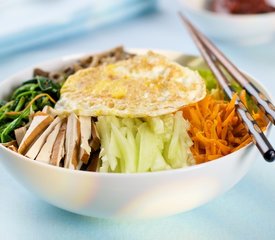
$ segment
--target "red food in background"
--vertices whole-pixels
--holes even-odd
[[[270,12],[275,11],[275,7],[269,5],[267,1],[265,0],[213,0],[210,5],[210,9],[215,12],[225,13],[238,14],[251,14],[266,13]]]

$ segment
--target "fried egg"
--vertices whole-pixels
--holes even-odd
[[[175,112],[184,106],[198,101],[205,97],[206,93],[206,88],[203,80],[197,72],[182,66],[170,60],[162,55],[150,51],[144,55],[137,55],[132,58],[107,65],[95,67],[91,67],[80,71],[70,76],[64,84],[61,90],[61,96],[55,107],[58,111],[65,112],[74,112],[79,115],[89,116],[112,115],[122,117],[151,117],[163,115]]]

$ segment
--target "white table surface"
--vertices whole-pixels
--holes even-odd
[[[34,197],[11,177],[0,163],[0,239],[79,239],[198,239],[202,240],[229,239],[275,239],[275,164],[266,163],[259,155],[255,163],[247,175],[233,189],[207,204],[192,211],[163,219],[133,222],[105,220],[85,217],[67,212],[52,206]],[[187,33],[182,26],[176,14],[180,7],[177,1],[168,1],[162,0],[160,4],[159,11],[78,37],[67,39],[33,49],[29,49],[0,59],[0,68],[1,80],[19,70],[46,60],[74,53],[100,51],[122,44],[127,47],[140,48],[154,48],[176,50],[186,53],[197,54],[196,49]],[[275,91],[275,40],[270,43],[258,46],[235,46],[228,43],[215,42],[241,69],[246,71],[263,83],[274,97]],[[270,137],[271,142],[275,145],[275,135],[273,130]]]

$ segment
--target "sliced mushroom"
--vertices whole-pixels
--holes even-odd
[[[42,112],[52,116],[54,119],[57,115],[57,114],[56,110],[51,107],[47,105],[43,108]]]
[[[87,171],[91,171],[96,172],[98,170],[99,164],[99,151],[96,151],[98,152],[93,153],[91,157],[91,161],[87,168]]]
[[[8,148],[12,147],[13,146],[17,148],[18,145],[17,144],[16,140],[12,140],[12,141],[4,143],[2,143],[2,145]]]
[[[45,143],[42,147],[39,153],[36,158],[37,161],[46,162],[44,163],[48,163],[50,162],[50,158],[52,153],[53,146],[54,144],[60,129],[62,123],[60,120],[55,126],[53,130],[48,136]]]
[[[92,152],[90,156],[89,160],[87,164],[83,163],[79,169],[79,170],[86,171],[94,171],[94,172],[98,170],[99,166],[99,152],[101,151],[95,151],[97,152]]]
[[[97,151],[100,147],[100,139],[99,134],[97,130],[96,125],[93,119],[92,121],[91,129],[92,137],[92,138],[90,142],[90,145],[93,150],[93,151]]]
[[[43,70],[39,68],[35,68],[33,72],[33,76],[35,77],[38,76],[49,77],[49,72]]]
[[[64,166],[65,168],[76,169],[77,169],[79,161],[79,157],[80,139],[80,126],[79,121],[77,117],[74,113],[71,113],[68,118],[67,123],[66,135],[65,146],[65,150],[66,152]]]
[[[56,117],[51,123],[43,132],[32,145],[29,149],[25,155],[30,158],[33,159],[35,159],[42,147],[46,141],[46,140],[48,136],[54,129],[56,125],[62,121],[63,120],[59,117]]]
[[[9,148],[9,149],[16,152],[18,151],[17,147],[15,145],[11,145],[7,147]]]
[[[21,127],[17,129],[14,130],[15,136],[18,146],[20,145],[27,131],[27,127],[26,126],[22,126],[24,127]]]
[[[30,146],[40,135],[49,125],[53,120],[53,118],[49,115],[41,112],[37,112],[34,116],[29,128],[28,129],[22,140],[20,145],[18,151],[20,154],[25,154],[28,149]]]
[[[65,139],[67,123],[66,121],[64,122],[63,122],[60,128],[53,147],[52,152],[50,159],[50,164],[57,166],[61,165],[60,164],[61,159],[64,157],[65,153],[65,149],[64,145],[65,143]]]
[[[81,139],[80,150],[80,159],[83,163],[87,164],[90,156],[91,150],[91,148],[89,144],[89,140],[91,139],[91,117],[85,116],[79,116],[80,128]]]

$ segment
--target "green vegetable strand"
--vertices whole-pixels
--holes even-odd
[[[1,134],[1,141],[2,143],[10,141],[12,139],[11,136],[8,135],[17,128],[20,127],[24,118],[28,117],[28,116],[30,113],[30,108],[27,108],[20,114],[18,118],[15,119],[7,125],[7,126],[3,131]]]
[[[25,98],[26,97],[22,96],[19,101],[17,107],[16,105],[15,112],[21,111],[20,110],[24,107],[25,99]]]
[[[40,76],[36,76],[35,78],[25,81],[22,85],[15,89],[9,98],[12,101],[6,102],[4,101],[0,101],[0,142],[2,143],[10,141],[14,139],[14,135],[13,131],[17,128],[23,125],[28,121],[28,117],[31,112],[41,110],[47,105],[53,106],[53,102],[49,100],[49,97],[45,96],[37,99],[32,103],[30,107],[26,108],[31,101],[39,94],[47,94],[56,101],[60,98],[60,90],[61,86],[59,83],[55,83],[51,80],[45,77]]]
[[[34,91],[38,86],[38,84],[25,84],[15,90],[11,96],[11,100],[12,100],[18,97],[19,94],[30,91]]]

